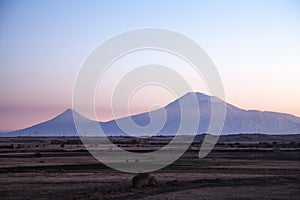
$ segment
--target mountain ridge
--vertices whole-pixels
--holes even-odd
[[[187,98],[191,95],[196,95],[200,112],[200,121],[197,134],[206,133],[211,119],[211,102],[215,99],[226,105],[226,117],[222,133],[223,134],[252,133],[279,134],[289,134],[298,133],[300,130],[300,118],[291,114],[269,111],[249,110],[241,109],[218,98],[207,95],[203,93],[195,92],[190,92],[167,104],[165,107],[161,108],[166,110],[167,116],[164,126],[157,134],[166,135],[175,135],[180,123],[180,109],[179,100],[183,98]],[[73,109],[69,108],[60,114],[47,121],[19,130],[5,133],[0,133],[0,137],[37,136],[77,136],[77,131],[74,122],[74,115],[88,122],[95,122],[95,121],[87,118]],[[150,123],[150,119],[149,115],[159,111],[160,109],[154,111],[142,113],[105,122],[98,122],[107,135],[124,135],[125,133],[118,127],[117,123],[131,118],[135,123],[141,126],[145,126]],[[189,110],[189,117],[193,117],[194,113],[193,110]],[[160,115],[155,115],[155,119],[160,120]]]

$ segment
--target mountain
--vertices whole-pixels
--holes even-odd
[[[200,112],[200,120],[197,133],[206,133],[211,119],[211,110],[212,102],[219,102],[216,104],[221,104],[226,106],[226,117],[223,129],[222,134],[249,133],[283,134],[298,133],[300,132],[300,118],[292,115],[282,113],[270,112],[265,112],[254,110],[244,110],[227,103],[215,97],[212,97],[202,93],[196,93],[190,92],[167,105],[164,108],[147,113],[144,113],[107,122],[99,122],[99,124],[107,135],[123,135],[126,133],[116,124],[124,124],[130,129],[129,125],[126,124],[128,120],[132,119],[138,126],[147,126],[150,122],[150,114],[154,121],[158,122],[163,121],[163,113],[165,110],[166,118],[165,123],[161,130],[151,129],[150,127],[148,134],[154,132],[160,135],[174,135],[179,127],[181,116],[180,103],[183,99],[189,101],[189,98],[196,97],[198,104],[198,109]],[[87,123],[92,123],[93,121],[84,117],[75,111],[69,109],[56,117],[50,120],[22,130],[6,133],[1,133],[0,136],[5,137],[30,136],[77,136],[77,132],[74,123],[73,114]],[[193,106],[186,105],[185,109],[188,119],[193,119],[197,116]],[[144,136],[146,133],[142,133]]]
[[[158,134],[167,135],[171,135],[177,132],[181,120],[180,105],[180,100],[184,98],[189,98],[195,95],[198,102],[200,114],[200,121],[197,133],[207,133],[211,118],[211,112],[212,102],[225,105],[226,107],[226,116],[223,129],[222,134],[249,133],[283,134],[298,133],[300,132],[300,118],[292,115],[282,113],[270,112],[265,112],[254,110],[244,110],[229,104],[215,97],[212,97],[202,93],[193,93],[191,92],[172,102],[164,107],[168,116],[164,126]],[[113,135],[122,132],[118,127],[116,123],[123,120],[124,121],[128,120],[128,117],[119,119],[104,123],[102,123],[102,128],[107,132]],[[138,115],[132,116],[132,120],[137,124],[141,126],[147,125],[150,121],[149,113],[143,113]],[[191,108],[187,108],[189,111],[189,118],[191,119],[196,116],[192,106]],[[153,115],[154,120],[156,118],[160,119],[160,115]],[[159,111],[151,111],[155,113]],[[217,99],[217,101],[213,100]]]
[[[71,109],[68,109],[52,119],[24,129],[16,131],[5,133],[0,134],[0,137],[8,137],[29,136],[77,136],[77,133],[74,122],[73,114],[76,115],[84,120],[92,121],[90,120],[85,118],[75,111]]]

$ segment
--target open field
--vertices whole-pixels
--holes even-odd
[[[265,138],[255,139],[235,136],[235,138],[221,138],[219,143],[209,155],[203,159],[197,158],[199,145],[196,141],[182,157],[174,163],[165,168],[150,174],[156,177],[158,185],[136,189],[131,187],[131,181],[133,174],[119,172],[109,168],[95,160],[78,140],[78,138],[0,138],[0,193],[1,199],[299,199],[300,193],[300,162],[299,134],[281,139],[275,137],[271,139]],[[118,138],[113,138],[115,143],[127,150],[135,151],[152,150],[161,147],[167,138],[157,138],[155,143],[148,142],[141,144],[130,139]]]

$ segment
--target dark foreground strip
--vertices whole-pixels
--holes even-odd
[[[192,181],[179,181],[175,180],[164,183],[162,183],[155,187],[149,188],[136,189],[132,190],[132,194],[122,195],[124,196],[104,198],[105,199],[119,200],[126,199],[138,199],[147,197],[154,195],[172,192],[187,190],[192,189],[212,187],[228,187],[251,186],[263,186],[261,187],[269,186],[280,183],[281,184],[294,184],[299,183],[300,177],[286,177],[277,176],[273,177],[268,177],[242,178],[220,179],[221,178],[213,179],[200,179]]]
[[[106,166],[106,165],[100,163],[97,163],[93,164],[77,164],[59,165],[55,165],[27,166],[23,166],[4,168],[0,168],[0,173],[7,173],[26,172],[37,172],[41,171],[56,172],[81,171],[90,170],[111,169]]]

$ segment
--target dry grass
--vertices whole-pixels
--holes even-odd
[[[52,145],[49,139],[35,141],[18,139],[13,141],[7,139],[0,144],[23,144],[24,147],[0,150],[0,193],[1,199],[187,199],[297,199],[300,194],[300,174],[299,161],[300,155],[298,149],[276,153],[269,151],[244,151],[240,149],[231,151],[215,150],[202,160],[197,158],[198,151],[188,151],[178,160],[169,166],[152,174],[158,182],[158,186],[139,189],[134,189],[130,187],[133,174],[118,172],[108,168],[89,155],[82,145],[66,145],[63,149],[58,145]]]

